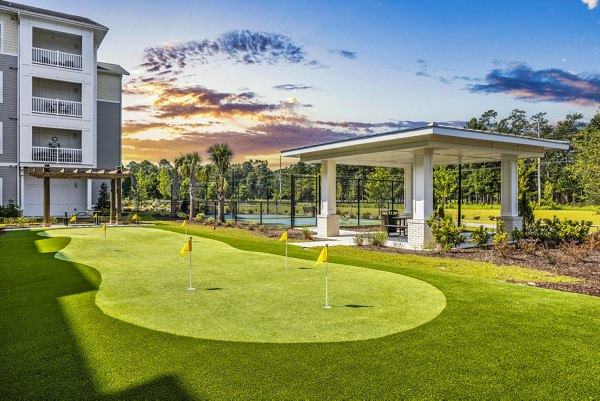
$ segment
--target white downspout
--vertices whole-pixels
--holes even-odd
[[[17,110],[16,114],[17,130],[17,150],[16,154],[17,160],[17,203],[19,207],[23,210],[24,202],[22,191],[21,165],[20,160],[20,105],[21,101],[20,94],[20,63],[21,41],[20,22],[20,18],[21,12],[17,10],[17,23],[18,25],[17,30],[18,34],[17,37],[18,41],[17,58]]]

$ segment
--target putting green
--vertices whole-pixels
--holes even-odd
[[[432,320],[445,308],[446,300],[442,292],[428,283],[406,276],[348,265],[329,264],[329,301],[332,309],[324,309],[325,266],[315,267],[314,262],[290,258],[288,271],[284,271],[284,260],[282,256],[240,250],[218,241],[197,237],[193,238],[193,284],[196,291],[187,291],[189,283],[189,255],[179,256],[179,252],[186,239],[185,235],[149,228],[131,227],[109,228],[107,249],[104,253],[103,233],[97,228],[60,229],[43,231],[41,235],[56,237],[71,237],[70,243],[56,257],[90,266],[101,272],[102,282],[96,296],[96,304],[107,314],[118,319],[151,329],[180,335],[214,340],[283,343],[352,341],[380,337],[413,328]],[[335,248],[330,248],[330,253],[335,255]],[[41,248],[44,240],[39,239]]]

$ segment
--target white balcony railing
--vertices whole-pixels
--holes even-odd
[[[82,149],[62,148],[54,148],[46,147],[32,146],[32,161],[37,162],[57,163],[72,164],[82,164]]]
[[[69,69],[82,70],[82,57],[81,55],[63,52],[56,50],[51,50],[34,47],[32,49],[32,63],[54,66]]]
[[[32,112],[36,113],[51,114],[73,117],[82,117],[82,103],[80,102],[70,101],[58,99],[52,99],[37,97],[32,97]]]

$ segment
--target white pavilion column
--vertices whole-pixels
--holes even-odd
[[[330,237],[339,235],[339,215],[336,214],[336,163],[334,159],[321,160],[321,212],[317,217],[317,237]]]
[[[413,213],[413,165],[409,165],[404,167],[404,209],[403,214],[410,215],[414,214]]]
[[[522,229],[523,225],[523,220],[518,214],[518,157],[513,155],[502,155],[501,160],[501,215],[499,219],[503,222],[505,231],[509,233],[515,228]]]
[[[431,215],[433,211],[433,149],[421,149],[414,152],[413,181],[413,218],[407,221],[408,229],[408,247],[415,249],[423,249],[429,247],[433,241],[431,231],[426,221]]]

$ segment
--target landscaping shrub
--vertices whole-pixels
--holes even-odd
[[[361,218],[366,219],[370,219],[371,217],[371,213],[369,212],[364,212],[363,214],[362,212]]]
[[[357,233],[353,238],[353,241],[355,245],[360,246],[364,245],[365,241],[365,234],[361,233]]]
[[[388,236],[386,232],[378,231],[380,232],[370,233],[364,234],[367,245],[370,245],[380,247],[384,246],[386,244]]]
[[[539,219],[534,224],[529,227],[528,233],[531,238],[536,239],[548,246],[557,246],[561,244],[574,241],[578,243],[583,243],[589,235],[592,224],[592,222],[583,220],[579,221],[575,221],[567,219],[562,220],[555,216],[551,219]]]
[[[495,235],[493,239],[494,248],[502,257],[506,257],[510,249],[509,238],[506,232],[505,233],[504,225],[502,220],[497,220],[497,230]]]
[[[226,221],[225,226],[228,227],[233,227],[233,222],[229,220],[230,221]]]
[[[215,225],[216,221],[215,219],[211,217],[212,218],[205,219],[204,221],[206,226],[207,225]]]
[[[13,199],[9,200],[7,205],[5,206],[0,205],[0,218],[17,218],[21,216],[21,211],[17,206],[14,201]]]
[[[470,240],[470,242],[474,244],[479,248],[486,248],[491,237],[491,234],[482,226],[479,227],[479,228],[472,232]]]
[[[308,240],[312,240],[312,234],[308,227],[307,226],[303,226],[302,228],[302,232],[305,239]]]
[[[431,229],[434,240],[443,251],[447,251],[454,247],[458,246],[460,244],[465,242],[465,237],[461,234],[462,230],[461,227],[454,225],[452,217],[448,216],[441,218],[436,218],[432,215],[426,222]]]
[[[253,222],[252,222],[248,224],[248,230],[250,231],[254,231],[257,227],[257,223]]]
[[[473,218],[475,220],[479,220],[481,216],[479,215],[474,215]]]
[[[204,221],[205,217],[205,214],[203,213],[199,213],[195,216],[194,220],[200,222]]]
[[[488,217],[490,221],[494,221],[496,220],[496,216],[490,215]]]

